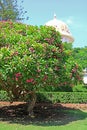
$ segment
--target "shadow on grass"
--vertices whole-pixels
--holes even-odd
[[[81,120],[85,120],[83,119],[87,118],[87,113],[82,111],[78,109],[73,109],[64,107],[60,104],[56,104],[54,105],[50,103],[37,103],[34,109],[35,117],[33,118],[28,117],[26,111],[26,104],[21,104],[14,106],[4,106],[0,108],[0,121],[7,121],[9,123],[15,123],[25,125],[30,125],[30,124],[38,126],[50,126],[65,125],[73,121]]]

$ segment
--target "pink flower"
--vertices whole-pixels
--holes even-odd
[[[16,81],[18,81],[18,78],[15,78]]]
[[[32,77],[31,79],[27,79],[26,82],[28,83],[32,83],[34,80]]]
[[[17,78],[22,76],[21,73],[16,73],[15,76]]]
[[[35,51],[33,47],[30,47],[29,50],[31,52],[35,52]]]
[[[13,53],[15,54],[13,55],[18,55],[18,51],[17,51]]]
[[[43,81],[47,80],[48,76],[46,74],[43,78]]]
[[[39,69],[36,71],[39,73],[42,71]]]
[[[8,22],[6,20],[2,20],[2,22]]]

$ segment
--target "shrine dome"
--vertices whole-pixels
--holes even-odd
[[[55,28],[57,32],[58,31],[59,31],[61,35],[62,42],[73,43],[74,41],[74,39],[66,23],[64,23],[64,22],[57,19],[55,13],[54,15],[54,19],[49,21],[44,25],[49,26],[51,26]]]

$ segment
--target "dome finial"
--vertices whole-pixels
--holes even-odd
[[[54,19],[56,19],[56,14],[54,12]]]

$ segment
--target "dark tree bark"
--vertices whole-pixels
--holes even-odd
[[[33,109],[35,106],[36,100],[36,96],[35,92],[31,92],[30,94],[31,98],[30,97],[30,102],[27,103],[27,110],[28,114],[30,117],[34,117],[34,114]]]

